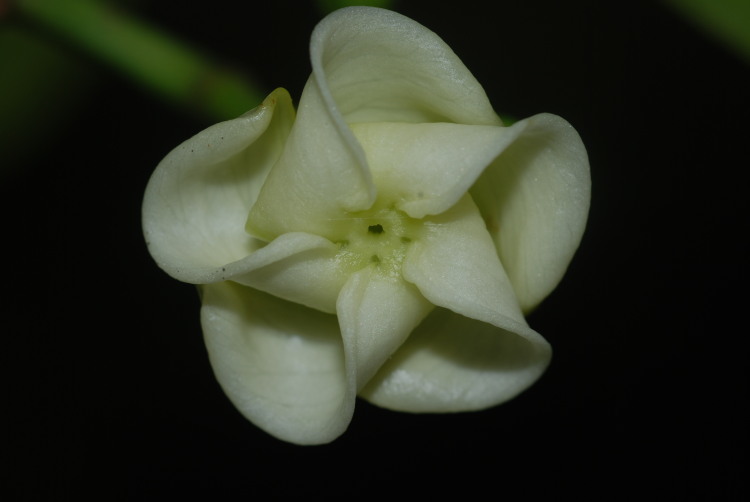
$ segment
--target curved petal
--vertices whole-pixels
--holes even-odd
[[[268,173],[280,154],[294,119],[294,112],[289,95],[284,89],[277,89],[258,107],[239,118],[214,125],[181,144],[165,157],[155,170],[146,189],[142,210],[144,235],[150,252],[160,267],[178,280],[194,282],[194,270],[215,268],[242,258],[258,247],[259,243],[248,236],[244,229],[245,219]]]
[[[413,242],[407,254],[403,269],[403,278],[416,285],[421,293],[434,304],[454,312],[438,312],[416,330],[410,339],[381,370],[363,395],[377,405],[407,411],[455,411],[479,409],[497,404],[514,396],[532,384],[544,372],[551,355],[549,344],[527,325],[477,208],[467,194],[452,210],[428,220],[424,234]]]
[[[462,197],[491,162],[522,133],[525,124],[521,123],[508,127],[439,123],[412,124],[387,122],[389,123],[362,123],[352,125],[352,130],[366,152],[378,190],[394,199],[397,207],[413,218],[422,218],[429,214],[439,214],[452,206]]]
[[[304,233],[291,233],[280,236],[265,247],[256,251],[244,259],[215,270],[215,276],[221,275],[221,280],[230,279],[241,284],[255,288],[281,298],[329,313],[335,313],[338,295],[348,276],[338,257],[339,247],[324,238]],[[215,281],[205,280],[200,283],[207,283]]]
[[[352,7],[339,10],[326,17],[316,27],[311,37],[310,50],[314,78],[320,87],[326,106],[342,116],[347,123],[364,122],[451,122],[482,125],[501,125],[501,121],[494,112],[482,87],[454,53],[436,34],[412,20],[394,12],[370,7]]]
[[[342,334],[347,363],[347,370],[359,390],[407,338],[414,328],[420,323],[433,307],[414,287],[400,279],[379,273],[377,266],[370,266],[353,273],[339,295],[337,306],[337,312]]]
[[[467,193],[455,206],[445,213],[426,219],[424,232],[408,248],[402,271],[404,279],[416,285],[423,295],[435,305],[447,308],[462,315],[490,323],[509,330],[525,329],[526,324],[517,302],[513,289],[498,258],[495,248],[477,208]]]
[[[579,136],[570,124],[556,115],[540,114],[525,120],[526,126],[522,134],[489,166],[471,189],[471,193],[482,213],[524,312],[528,312],[553,290],[560,281],[582,238],[589,208],[591,184],[587,153]]]
[[[532,341],[515,333],[439,308],[433,311],[361,392],[360,396],[376,405],[394,410],[412,412],[454,412],[478,410],[497,405],[511,399],[534,383],[545,370],[551,355],[549,346],[540,339]]]
[[[218,381],[230,400],[246,418],[277,438],[299,444],[318,444],[330,442],[344,432],[352,417],[356,394],[345,378],[343,350],[336,317],[307,309],[230,282],[204,285],[201,316],[205,341],[212,366]]]
[[[362,148],[337,112],[327,106],[315,81],[312,77],[303,91],[296,120],[281,158],[269,175],[248,217],[246,228],[249,233],[268,240],[287,232],[304,231],[326,236],[330,220],[340,218],[345,211],[353,212],[368,209],[375,200],[376,193]]]

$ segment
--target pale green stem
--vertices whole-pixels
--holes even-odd
[[[93,0],[18,0],[17,5],[22,13],[65,37],[76,45],[127,75],[138,83],[168,99],[183,109],[204,114],[219,120],[233,118],[258,105],[266,95],[241,75],[219,66],[189,47],[104,2]]]

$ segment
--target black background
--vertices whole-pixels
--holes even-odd
[[[497,111],[521,118],[540,112],[559,113],[577,128],[589,150],[594,196],[587,233],[563,283],[528,320],[552,344],[556,354],[547,373],[534,387],[510,403],[479,413],[430,416],[399,415],[359,401],[349,431],[329,446],[298,447],[271,438],[238,415],[213,379],[201,337],[195,288],[176,282],[153,265],[140,231],[140,203],[150,172],[168,151],[213,121],[167,105],[85,54],[77,54],[89,73],[87,97],[65,121],[65,127],[22,159],[1,186],[7,239],[5,358],[11,414],[20,419],[8,435],[15,462],[24,472],[9,484],[20,499],[42,491],[56,500],[94,489],[103,499],[230,496],[264,500],[287,496],[385,496],[461,494],[463,499],[573,496],[599,499],[738,500],[747,495],[747,389],[745,312],[748,256],[746,184],[750,65],[659,2],[515,1],[488,10],[479,2],[403,1],[396,8],[441,35],[484,86]],[[252,71],[267,91],[284,85],[297,100],[309,72],[307,42],[320,13],[306,2],[278,1],[243,13],[231,1],[188,4],[136,4],[135,13],[224,61]]]

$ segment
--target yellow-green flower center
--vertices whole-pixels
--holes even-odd
[[[386,276],[399,277],[402,264],[409,246],[419,233],[421,222],[392,207],[380,208],[376,206],[370,210],[347,214],[339,220],[332,221],[332,239],[339,247],[337,259],[342,267],[352,272],[368,266],[374,266],[378,272]]]

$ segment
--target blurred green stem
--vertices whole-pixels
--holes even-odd
[[[95,0],[17,0],[17,6],[23,14],[62,35],[78,46],[124,73],[140,84],[168,99],[183,109],[193,111],[221,120],[235,117],[256,106],[261,102],[265,94],[245,78],[213,63],[189,47],[104,2]]]

